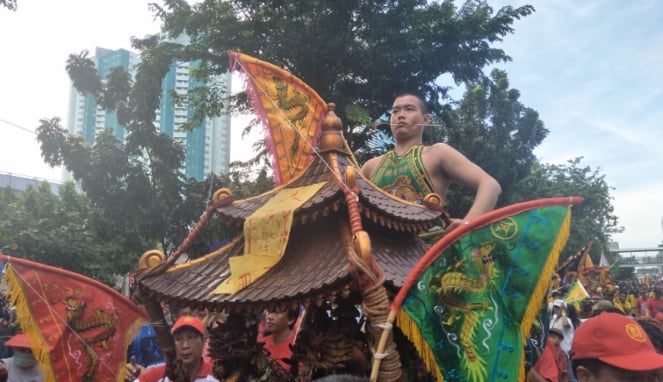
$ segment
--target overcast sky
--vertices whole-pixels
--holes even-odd
[[[512,63],[498,65],[508,73],[511,87],[520,90],[522,103],[538,111],[550,134],[535,153],[543,162],[561,164],[572,158],[583,157],[581,165],[599,169],[613,189],[615,211],[625,232],[613,236],[622,248],[653,247],[662,242],[663,197],[663,125],[663,0],[516,1],[493,1],[494,6],[533,4],[537,12],[514,23],[515,32],[500,45],[513,59]],[[19,0],[19,9],[14,13],[0,7],[0,34],[3,38],[0,71],[0,172],[19,174],[56,180],[60,179],[61,170],[50,168],[42,162],[34,131],[42,118],[60,117],[66,126],[69,84],[64,64],[70,54],[88,50],[93,53],[96,46],[112,49],[130,49],[129,37],[159,32],[159,26],[148,11],[147,0]],[[237,149],[250,143],[239,141],[239,134],[233,134],[233,159],[242,156]],[[238,133],[242,126],[234,126],[233,132]]]

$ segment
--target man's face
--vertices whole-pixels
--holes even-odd
[[[392,106],[390,121],[391,125],[391,131],[395,138],[407,138],[420,135],[425,125],[430,122],[430,118],[428,114],[424,114],[422,108],[421,101],[418,97],[411,95],[407,95],[396,98]]]
[[[279,333],[289,329],[290,321],[288,318],[288,311],[279,312],[273,311],[275,312],[266,312],[265,329],[265,335],[270,334]]]
[[[550,337],[555,346],[559,346],[562,340],[562,337],[558,334],[556,333],[551,331],[549,334]]]
[[[187,327],[183,327],[175,332],[173,336],[174,338],[176,355],[178,359],[182,360],[183,365],[192,364],[201,360],[202,358],[204,343],[204,339],[202,335],[194,329]]]

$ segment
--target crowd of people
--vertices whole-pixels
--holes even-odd
[[[604,288],[603,295],[593,295],[579,302],[567,304],[567,289],[552,290],[549,296],[546,345],[542,354],[528,374],[528,382],[550,381],[557,382],[582,381],[663,381],[663,316],[663,282],[657,282],[650,286],[635,279],[619,280],[614,286]]]
[[[175,306],[170,309],[163,309],[170,313],[171,331],[174,340],[176,356],[187,375],[194,376],[192,382],[209,382],[218,380],[212,375],[212,366],[213,362],[208,353],[208,328],[212,328],[224,319],[224,314],[202,311],[196,311],[186,307]],[[256,341],[262,343],[269,356],[286,370],[290,368],[289,360],[292,356],[291,347],[295,341],[297,329],[302,313],[301,309],[287,309],[283,310],[267,310],[259,323],[260,330]],[[142,382],[169,382],[164,356],[159,347],[155,332],[151,325],[145,324],[140,333],[131,343],[128,349],[125,381]]]

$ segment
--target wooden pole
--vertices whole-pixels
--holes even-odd
[[[392,334],[393,324],[396,318],[397,310],[390,310],[389,314],[387,318],[387,322],[384,324],[383,331],[380,338],[377,349],[375,350],[372,368],[371,370],[370,381],[372,382],[376,382],[379,374],[380,366],[381,362],[384,357],[383,353],[390,336]]]

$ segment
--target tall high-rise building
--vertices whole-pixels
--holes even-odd
[[[228,172],[230,159],[230,114],[226,112],[220,116],[212,119],[205,119],[199,127],[191,131],[184,131],[179,127],[186,122],[193,113],[190,105],[176,105],[171,95],[172,91],[184,97],[190,89],[203,85],[190,77],[190,69],[196,66],[196,62],[177,62],[172,64],[162,83],[161,100],[154,127],[181,143],[185,150],[185,164],[182,170],[186,177],[202,180],[211,173],[219,174]],[[95,97],[79,93],[72,85],[70,92],[70,102],[67,127],[69,132],[83,137],[87,143],[92,144],[99,130],[110,128],[121,142],[125,139],[125,129],[118,123],[116,114],[105,111],[97,103]],[[141,61],[139,56],[124,49],[113,50],[97,48],[93,59],[96,65],[99,76],[104,80],[114,67],[123,66],[133,77],[135,74],[135,66]],[[215,79],[223,85],[230,95],[231,75],[228,73]],[[65,172],[64,180],[71,179],[71,174]]]

